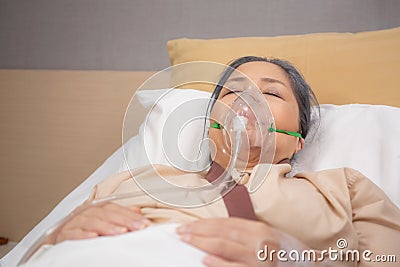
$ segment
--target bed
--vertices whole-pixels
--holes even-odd
[[[358,169],[383,189],[396,204],[400,207],[400,143],[397,138],[400,134],[400,93],[396,79],[400,69],[400,28],[354,34],[340,33],[325,33],[289,36],[200,40],[196,39],[183,39],[171,40],[168,44],[168,51],[172,65],[195,61],[210,61],[224,63],[243,55],[273,56],[286,59],[294,63],[302,72],[314,90],[322,106],[323,120],[315,141],[300,153],[297,170],[316,170],[346,166]],[[23,167],[10,169],[5,175],[12,177],[17,172],[28,174],[25,181],[21,180],[21,184],[29,182],[29,173],[44,178],[36,181],[34,187],[25,187],[18,184],[8,192],[19,192],[29,198],[29,192],[38,192],[46,188],[62,187],[66,196],[54,209],[21,240],[15,249],[1,261],[5,266],[14,265],[45,229],[65,216],[86,199],[92,187],[103,179],[125,168],[122,150],[119,146],[122,117],[129,100],[139,85],[156,72],[29,71],[5,71],[0,71],[1,85],[17,89],[2,100],[10,108],[17,108],[11,104],[18,99],[25,110],[14,110],[15,115],[6,122],[12,127],[20,127],[20,122],[25,122],[33,99],[43,105],[38,114],[29,114],[43,117],[43,125],[29,125],[33,131],[29,136],[15,136],[8,146],[16,146],[18,150],[7,148],[12,152],[7,158],[15,158],[21,153],[30,153],[25,144],[35,143],[42,152],[46,163],[29,165],[22,156],[20,163]],[[193,84],[175,94],[173,100],[157,107],[162,111],[154,124],[162,123],[169,111],[178,103],[188,98],[206,94],[207,88],[201,85]],[[93,121],[89,118],[83,118],[71,123],[55,139],[50,140],[39,129],[47,123],[57,123],[61,129],[67,120],[75,119],[82,111],[89,109],[102,120]],[[26,219],[30,216],[39,220],[56,202],[42,201],[38,207],[28,207],[11,193],[5,193],[16,205]],[[27,223],[21,218],[8,218],[3,223],[8,230],[8,236],[18,241],[33,224]],[[85,150],[75,155],[75,159],[65,158],[63,166],[57,165],[53,157],[66,157],[68,150],[77,149],[93,138],[92,147],[84,146]],[[129,144],[135,149],[143,138],[140,133]],[[49,109],[58,112],[57,120],[53,120],[45,115]],[[166,163],[164,158],[155,153],[154,158],[160,163]],[[30,87],[40,88],[39,93],[29,94]],[[102,164],[101,161],[114,149],[118,149]],[[142,100],[151,103],[155,99],[145,95]],[[60,173],[59,169],[77,169],[72,173],[64,171]],[[79,129],[90,128],[83,136]],[[151,135],[159,138],[162,133],[156,132]],[[56,188],[48,194],[60,194]],[[100,165],[92,174],[87,173]],[[81,177],[89,177],[81,182]],[[63,90],[63,86],[67,86],[68,90]],[[84,92],[79,90],[86,87]]]

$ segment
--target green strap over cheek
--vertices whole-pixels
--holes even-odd
[[[272,127],[272,123],[270,127],[268,130],[271,132],[275,132],[282,133],[292,136],[300,138],[303,138],[301,134],[297,132],[288,131],[279,129],[276,129]],[[219,123],[215,122],[214,122],[210,124],[210,127],[213,128],[217,129],[221,129],[222,127]]]
[[[279,129],[276,129],[272,127],[272,123],[269,129],[270,132],[275,132],[282,133],[292,136],[300,138],[303,138],[301,134],[297,132],[288,131]]]
[[[210,127],[213,128],[217,129],[221,129],[221,125],[219,123],[215,122],[214,122],[210,124]]]

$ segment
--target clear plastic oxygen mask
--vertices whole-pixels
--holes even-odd
[[[266,102],[261,93],[256,91],[257,89],[250,88],[238,96],[237,100],[233,103],[232,108],[233,113],[237,113],[233,121],[234,122],[233,129],[236,130],[240,129],[242,134],[242,138],[247,145],[241,149],[258,149],[261,157],[261,148],[266,152],[266,149],[271,146],[272,137],[268,129],[268,125],[272,123],[272,116],[270,116],[268,107],[266,106]],[[242,129],[237,125],[245,125],[244,129]],[[238,122],[243,122],[243,124],[236,123]]]
[[[228,171],[234,168],[239,171],[243,171],[256,165],[262,163],[271,163],[274,151],[274,133],[268,130],[273,123],[273,119],[268,107],[267,103],[264,97],[257,87],[248,85],[244,90],[237,91],[232,93],[228,92],[220,98],[223,104],[225,99],[228,99],[226,116],[221,125],[215,121],[210,127],[221,129],[224,141],[222,151],[230,160]],[[228,100],[233,100],[230,105]],[[216,117],[222,117],[219,113]]]

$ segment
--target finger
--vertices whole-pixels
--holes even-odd
[[[98,236],[98,234],[94,232],[84,231],[81,229],[68,229],[64,231],[62,231],[58,234],[56,238],[55,243],[58,243],[67,240],[79,240],[93,238]]]
[[[122,214],[127,217],[130,217],[135,219],[140,218],[144,218],[144,217],[141,213],[141,212],[140,208],[135,206],[127,207],[113,203],[109,203],[104,206],[104,208],[107,210],[113,210]]]
[[[203,260],[202,262],[208,267],[247,267],[244,264],[236,262],[230,262],[221,258],[211,255],[207,255]]]
[[[139,214],[142,214],[141,209],[140,207],[136,206],[129,206],[125,207],[132,211]]]
[[[149,220],[140,213],[134,211],[134,209],[129,208],[122,206],[110,203],[110,204],[105,206],[104,215],[104,219],[112,223],[127,227],[130,231],[134,230],[138,230],[146,227],[151,224],[150,220]]]
[[[131,211],[127,208],[113,203],[109,203],[102,206],[96,206],[88,209],[85,213],[81,214],[91,218],[97,218],[106,222],[126,228],[131,231],[141,229],[149,225],[150,221],[146,219],[143,215]]]
[[[256,257],[255,251],[249,250],[247,247],[240,244],[232,241],[219,238],[211,237],[207,237],[192,235],[185,235],[181,236],[182,241],[187,243],[198,248],[206,253],[214,255],[229,261],[240,262],[245,262],[246,257]]]
[[[116,235],[128,232],[128,228],[126,227],[114,224],[95,217],[89,217],[81,216],[75,223],[76,227],[72,228],[72,227],[69,229],[81,229],[84,231],[97,233],[99,235],[107,235],[105,236],[112,235]]]

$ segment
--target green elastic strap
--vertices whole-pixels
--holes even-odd
[[[213,128],[217,129],[221,129],[221,125],[219,123],[215,122],[214,122],[210,124],[210,127]]]
[[[301,134],[297,132],[288,131],[284,130],[276,129],[271,126],[273,125],[272,123],[269,129],[270,132],[275,132],[282,133],[293,136],[300,138],[303,138]]]
[[[303,138],[301,134],[297,132],[288,131],[279,129],[276,129],[272,127],[272,123],[270,127],[268,130],[271,132],[275,132],[282,133],[293,136],[300,138]],[[213,128],[217,129],[221,129],[221,125],[219,123],[215,122],[214,122],[210,124],[210,127]]]

